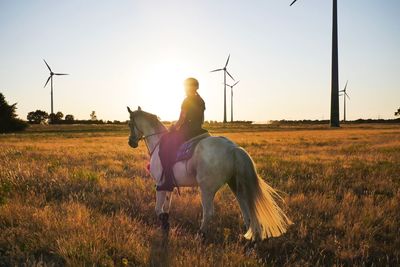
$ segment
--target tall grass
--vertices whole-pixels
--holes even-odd
[[[283,192],[284,208],[295,223],[284,236],[267,240],[252,247],[241,238],[245,231],[236,199],[226,186],[216,196],[216,215],[212,223],[213,232],[204,243],[196,235],[201,220],[201,207],[197,189],[183,189],[180,196],[174,196],[171,214],[171,230],[168,236],[161,234],[154,214],[155,194],[154,185],[146,170],[148,158],[144,145],[133,151],[127,144],[127,132],[122,130],[81,132],[75,126],[74,131],[34,131],[23,134],[0,136],[0,266],[28,265],[109,266],[246,266],[273,265],[304,266],[327,265],[400,265],[400,126],[380,128],[375,127],[353,127],[337,130],[293,130],[217,133],[229,137],[245,148],[253,156],[261,176],[273,187]]]

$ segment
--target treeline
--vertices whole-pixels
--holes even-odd
[[[207,120],[203,122],[205,123],[203,124],[208,125],[224,125],[224,124],[223,122],[211,120]],[[239,125],[246,124],[251,124],[254,122],[252,121],[246,121],[242,120],[240,121],[236,121],[230,122],[224,123],[226,124],[241,124]],[[160,121],[164,124],[168,125],[176,123],[176,121]]]
[[[241,124],[239,125],[246,124],[252,124],[253,122],[254,121],[238,120],[237,121],[233,121],[233,122],[228,121],[226,124]],[[223,122],[220,122],[211,120],[209,121],[205,121],[204,124],[215,125],[223,124]]]
[[[400,123],[400,118],[396,118],[398,119],[360,119],[352,121],[347,122],[349,123]]]
[[[98,120],[94,110],[90,115],[90,119],[86,120],[81,120],[77,119],[71,114],[64,115],[62,112],[53,113],[49,114],[46,112],[41,110],[37,110],[28,113],[27,119],[30,124],[126,124],[128,121],[120,121],[116,120],[112,121],[108,120],[108,121],[102,120]]]
[[[116,120],[112,121],[98,120],[94,110],[90,115],[90,119],[86,120],[78,120],[71,114],[64,115],[62,112],[48,114],[47,112],[41,110],[37,110],[28,113],[27,118],[29,124],[125,124],[129,121],[120,121]],[[0,92],[0,133],[5,133],[24,130],[28,127],[28,123],[26,121],[19,119],[16,113],[17,103],[10,105],[6,100],[3,94]],[[329,120],[274,120],[269,123],[277,125],[289,125],[312,124],[329,124]],[[341,122],[344,123],[354,124],[377,123],[400,123],[400,118],[394,119],[359,119],[351,121]],[[236,121],[232,122],[228,122],[227,125],[245,125],[253,123],[252,121]],[[205,127],[213,126],[226,125],[221,122],[213,121],[205,121]],[[400,116],[400,106],[394,113],[395,118]],[[163,123],[170,124],[173,122],[165,121]]]
[[[289,125],[312,124],[329,124],[330,120],[271,120],[270,122],[271,124],[284,125]],[[400,123],[400,118],[396,118],[398,119],[360,119],[349,121],[343,122],[345,121],[340,122],[343,124],[355,124],[376,123]]]
[[[61,120],[56,122],[51,124],[127,124],[128,122],[129,121],[125,121],[113,120],[114,121],[106,120],[82,120],[76,119],[72,121],[68,120]]]

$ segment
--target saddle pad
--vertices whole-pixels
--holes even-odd
[[[199,142],[203,139],[212,136],[207,132],[202,134],[201,134],[192,138],[184,143],[180,146],[177,152],[176,162],[177,162],[190,159],[191,158],[196,147]]]

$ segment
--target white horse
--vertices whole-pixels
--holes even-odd
[[[201,202],[203,210],[203,214],[200,231],[204,235],[214,212],[213,200],[217,191],[226,183],[235,195],[241,210],[247,230],[245,238],[253,240],[264,239],[268,237],[277,237],[285,233],[291,222],[274,200],[279,197],[276,191],[262,180],[257,174],[254,163],[249,155],[245,150],[226,138],[212,136],[201,140],[195,149],[192,158],[186,161],[177,162],[173,167],[177,187],[192,187],[199,186],[201,193]],[[161,182],[162,168],[159,153],[160,138],[167,130],[155,115],[142,111],[140,107],[135,111],[131,111],[129,107],[130,119],[129,125],[130,129],[129,145],[135,149],[141,139],[145,140],[150,156],[150,173],[158,186]],[[155,210],[163,225],[168,227],[168,217],[172,196],[171,192],[163,191],[156,191],[156,205]]]

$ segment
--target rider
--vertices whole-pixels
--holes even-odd
[[[204,121],[204,116],[205,104],[203,100],[197,92],[199,86],[199,82],[194,78],[187,78],[184,83],[186,97],[181,106],[181,110],[180,117],[176,124],[171,127],[171,131],[177,130],[182,132],[185,140],[187,140],[197,135],[202,131],[202,125]]]
[[[173,181],[173,174],[172,167],[176,160],[176,154],[179,147],[181,145],[186,141],[204,132],[202,125],[204,121],[204,115],[205,105],[204,101],[197,92],[199,88],[199,82],[194,78],[187,78],[184,82],[186,97],[181,106],[181,110],[179,119],[176,124],[171,126],[169,132],[161,138],[159,154],[163,170],[164,177],[163,184],[157,187],[157,190],[165,190],[172,191],[174,186]]]

